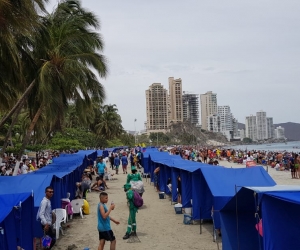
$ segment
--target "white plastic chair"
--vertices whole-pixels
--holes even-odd
[[[61,225],[62,222],[66,223],[67,214],[65,209],[59,208],[52,210],[56,215],[56,220],[54,224],[53,225],[56,231],[56,239],[60,238],[59,237],[59,230],[61,230],[62,234],[63,235],[64,235]]]
[[[75,214],[79,213],[82,219],[83,217],[84,219],[83,214],[82,207],[84,203],[83,200],[84,199],[74,199],[76,200],[72,200],[71,203],[73,210],[73,214]],[[73,215],[71,215],[71,220],[73,217]]]

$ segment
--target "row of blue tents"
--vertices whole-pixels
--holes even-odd
[[[278,186],[262,167],[239,169],[227,168],[183,160],[180,156],[169,154],[165,152],[159,152],[154,148],[147,148],[142,159],[145,173],[150,173],[152,181],[154,169],[160,167],[159,181],[161,190],[172,195],[172,201],[177,202],[177,176],[181,176],[182,188],[182,203],[185,208],[192,207],[194,220],[211,219],[212,208],[215,227],[222,229],[222,237],[223,249],[241,249],[246,250],[255,249],[300,249],[300,244],[297,238],[300,229],[298,225],[300,213],[298,213],[300,202],[300,186]],[[55,193],[52,199],[52,208],[61,207],[61,198],[65,198],[67,192],[75,193],[75,182],[79,181],[83,170],[99,156],[103,156],[105,152],[114,151],[111,149],[100,151],[80,151],[75,154],[62,154],[59,158],[55,158],[52,164],[31,174],[9,177],[0,177],[0,250],[16,249],[18,245],[26,249],[33,249],[33,238],[42,236],[42,231],[40,225],[36,220],[36,214],[40,203],[44,195],[45,188],[50,185],[54,188]],[[255,227],[258,222],[262,217],[263,237],[261,237]],[[172,194],[167,187],[167,178],[172,179]]]
[[[285,249],[300,249],[300,242],[296,240],[300,232],[299,222],[300,196],[300,186],[283,186],[277,185],[264,168],[260,166],[249,168],[228,168],[184,160],[179,155],[170,155],[166,152],[160,152],[153,148],[146,150],[143,155],[143,164],[145,173],[150,173],[152,182],[154,175],[153,173],[155,168],[160,167],[159,178],[158,176],[160,190],[170,195],[173,202],[177,202],[177,177],[180,176],[182,188],[182,204],[183,208],[192,207],[192,220],[202,220],[213,219],[215,228],[222,230],[222,245],[224,250],[255,250],[262,249],[267,250],[276,249],[280,250]],[[263,238],[256,227],[261,217],[262,218],[263,232]],[[167,186],[167,180],[171,177],[172,189],[172,194]]]
[[[86,151],[80,151],[75,154],[61,154],[60,157],[53,159],[53,163],[35,172],[24,175],[12,176],[0,176],[0,250],[15,250],[19,246],[25,249],[34,249],[33,244],[33,240],[35,237],[39,238],[43,236],[41,225],[36,219],[36,215],[41,201],[45,195],[45,188],[51,185],[54,189],[54,195],[51,201],[53,209],[61,207],[61,199],[66,197],[67,192],[69,191],[73,200],[76,189],[75,183],[81,180],[81,176],[84,170],[87,166],[92,164],[97,157],[102,155],[103,151],[88,150]]]

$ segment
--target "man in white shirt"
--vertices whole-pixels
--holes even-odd
[[[28,166],[22,162],[20,162],[20,167],[22,175],[23,174],[27,174],[28,172]]]
[[[45,196],[41,202],[40,205],[38,213],[38,216],[41,221],[42,228],[46,235],[50,236],[52,240],[51,243],[49,250],[50,249],[53,247],[56,241],[55,234],[54,234],[52,226],[55,221],[55,216],[53,216],[50,199],[52,198],[54,192],[52,187],[48,186],[45,190]]]

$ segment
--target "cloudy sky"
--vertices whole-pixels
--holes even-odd
[[[243,124],[246,116],[261,110],[266,111],[267,115],[274,118],[274,123],[286,122],[291,121],[300,123],[300,84],[300,0],[283,1],[279,0],[218,0],[82,0],[83,6],[92,11],[98,16],[101,22],[101,33],[105,43],[105,49],[103,53],[107,58],[109,63],[109,74],[107,78],[101,80],[106,90],[108,104],[116,104],[123,121],[123,125],[126,130],[134,130],[134,119],[137,119],[136,126],[137,130],[143,129],[146,118],[145,90],[153,83],[160,82],[168,89],[168,77],[182,78],[183,90],[200,94],[210,91],[217,93],[218,105],[230,105],[233,115]],[[47,9],[51,9],[57,1],[53,0]]]

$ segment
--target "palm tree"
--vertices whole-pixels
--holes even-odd
[[[46,112],[49,119],[64,120],[64,116],[71,101],[79,108],[83,108],[92,107],[92,100],[102,103],[105,97],[104,89],[93,70],[97,72],[100,77],[105,77],[107,73],[106,58],[97,52],[103,50],[103,43],[100,34],[91,30],[99,28],[99,22],[95,16],[90,12],[82,8],[79,1],[74,1],[66,0],[61,2],[53,13],[45,17],[43,25],[44,29],[35,38],[35,49],[31,51],[32,57],[35,61],[36,70],[28,74],[27,82],[35,82],[28,97],[28,106],[30,109],[31,123],[23,140],[19,155],[22,154],[39,119],[42,113]]]
[[[49,0],[1,0],[0,3],[0,70],[0,103],[1,111],[8,111],[16,101],[20,93],[23,93],[26,87],[26,83],[24,79],[24,72],[22,68],[22,63],[28,56],[25,49],[32,48],[30,36],[34,34],[40,25],[38,12],[45,11],[44,4]],[[18,108],[19,106],[25,103],[22,100],[16,104],[12,110],[2,118],[0,123],[0,127],[11,117]]]
[[[100,119],[96,125],[95,127],[97,132],[98,136],[104,136],[107,140],[112,139],[117,136],[121,135],[124,130],[122,126],[122,121],[120,116],[117,112],[117,109],[115,104],[113,105],[104,105],[101,109],[101,115]]]

